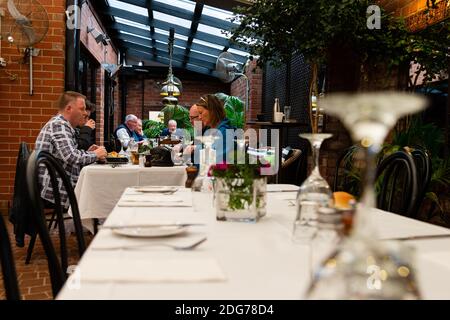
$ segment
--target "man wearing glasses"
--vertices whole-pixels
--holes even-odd
[[[199,121],[199,115],[197,107],[197,105],[193,104],[195,105],[192,105],[189,111],[189,118],[192,125],[194,128],[194,125],[195,121]]]

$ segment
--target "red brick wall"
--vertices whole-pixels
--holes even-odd
[[[407,17],[413,14],[426,8],[427,0],[379,0],[378,3],[389,12],[393,12],[399,16]]]
[[[250,107],[246,115],[246,120],[255,120],[257,119],[256,115],[261,113],[262,107],[262,89],[263,73],[262,69],[256,67],[256,60],[251,62],[249,67],[247,68],[246,75],[248,77],[250,90],[249,97]],[[245,103],[245,98],[246,82],[243,76],[231,83],[231,95],[240,97]]]
[[[5,41],[0,42],[2,46],[1,55],[8,63],[6,68],[0,67],[0,209],[4,212],[10,200],[13,189],[16,161],[19,143],[24,140],[33,148],[36,137],[42,127],[56,111],[53,103],[64,90],[65,40],[65,0],[39,0],[48,12],[49,20],[49,29],[44,39],[34,47],[41,49],[39,56],[33,58],[34,96],[29,96],[29,65],[21,63],[22,54],[19,54],[15,46],[11,46]],[[17,75],[17,80],[11,80],[8,73]]]
[[[143,119],[148,119],[148,113],[150,110],[154,111],[158,111],[163,108],[162,99],[160,95],[160,90],[156,82],[161,82],[165,79],[146,79],[144,86],[144,114],[142,114],[142,80],[134,78],[127,78],[126,82],[127,86],[127,108],[126,113],[129,114],[131,113]],[[181,79],[183,87],[183,92],[178,98],[179,104],[188,107],[197,102],[201,95],[222,92],[229,94],[230,92],[230,85],[214,79],[204,80],[202,76],[198,74],[198,80],[185,80]]]

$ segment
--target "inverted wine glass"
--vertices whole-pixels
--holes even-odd
[[[321,268],[315,273],[315,277],[310,288],[307,293],[307,297],[315,299],[419,299],[420,295],[415,279],[413,249],[400,243],[378,241],[377,233],[371,222],[372,208],[376,207],[376,195],[374,191],[374,186],[376,170],[376,155],[381,150],[382,144],[389,131],[402,116],[420,111],[426,106],[426,100],[418,95],[390,91],[355,94],[331,94],[323,99],[322,106],[325,113],[339,118],[350,132],[355,143],[359,143],[364,148],[366,157],[366,164],[363,195],[356,211],[355,224],[352,234],[340,244],[334,254],[324,261]]]

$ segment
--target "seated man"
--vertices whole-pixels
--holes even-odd
[[[92,110],[95,110],[95,104],[94,104],[86,100],[86,113],[87,113],[86,117],[82,119],[80,125],[77,129],[77,141],[79,150],[87,150],[94,144],[95,140],[94,132],[95,126],[95,121],[89,118],[91,114]]]
[[[140,142],[147,138],[144,133],[142,127],[142,119],[138,119],[137,125],[135,131],[135,133],[137,137],[137,142]]]
[[[58,101],[59,113],[48,121],[41,130],[36,140],[35,149],[41,151],[46,151],[50,153],[60,161],[74,188],[78,179],[82,166],[90,164],[99,159],[104,159],[107,153],[105,148],[93,145],[86,151],[82,150],[78,150],[76,138],[75,129],[86,116],[85,96],[77,92],[67,91],[61,95]],[[41,167],[39,175],[40,184],[42,188],[41,197],[50,203],[54,203],[54,199],[49,175],[45,167]],[[63,187],[60,191],[62,204],[67,208],[69,204],[67,193]]]
[[[138,123],[138,119],[135,115],[131,114],[130,114],[126,116],[124,124],[119,125],[114,132],[114,138],[123,141],[128,141],[132,138],[136,141],[138,141],[138,138],[135,132],[135,130],[137,127]]]
[[[166,128],[162,131],[161,136],[165,137],[166,136],[176,136],[180,137],[183,136],[183,131],[179,129],[177,129],[177,123],[174,119],[168,121],[168,128]]]

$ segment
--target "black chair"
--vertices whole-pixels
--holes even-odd
[[[15,265],[8,234],[3,218],[0,215],[0,258],[3,280],[6,296],[6,300],[20,300],[20,294]]]
[[[356,153],[360,151],[358,146],[353,145],[347,148],[341,153],[337,159],[336,164],[333,185],[333,191],[344,191],[352,194],[358,197],[360,195],[361,187],[359,172],[355,167]]]
[[[72,185],[59,161],[46,151],[34,151],[29,158],[27,166],[27,183],[31,202],[35,213],[34,215],[36,228],[47,256],[50,276],[52,284],[52,290],[55,297],[67,278],[68,264],[68,256],[66,242],[66,237],[63,213],[64,209],[61,203],[61,199],[58,181],[58,176],[68,195],[72,213],[73,220],[78,247],[78,253],[81,258],[86,248],[78,206]],[[39,167],[44,165],[48,172],[53,190],[55,205],[56,220],[58,224],[60,245],[61,263],[59,261],[49,234],[44,215],[44,208],[43,201],[40,196],[39,177]]]
[[[382,180],[380,186],[377,203],[378,208],[403,215],[408,217],[415,218],[415,204],[417,200],[418,191],[417,178],[417,172],[413,157],[408,152],[402,151],[396,151],[382,160],[377,168],[376,178],[382,176]]]
[[[414,213],[417,217],[418,214],[426,193],[431,180],[432,172],[432,168],[431,159],[427,151],[420,148],[415,148],[411,153],[415,163],[417,171],[418,192],[417,197],[414,208]]]

